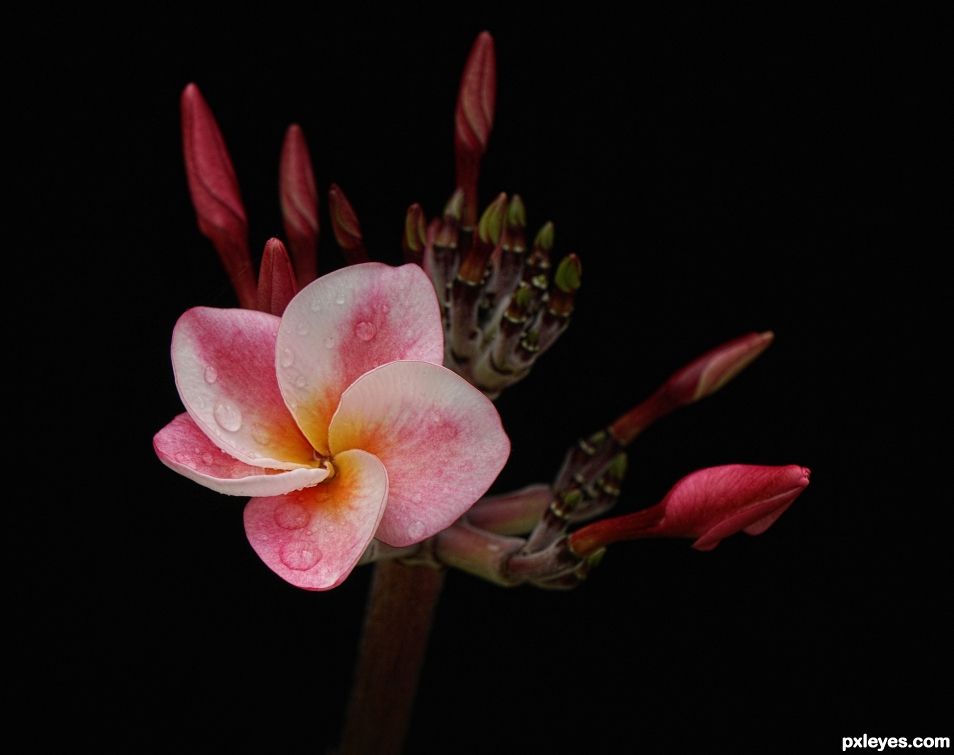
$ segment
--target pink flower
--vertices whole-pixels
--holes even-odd
[[[187,410],[155,435],[154,446],[163,463],[192,480],[225,494],[254,496],[245,507],[245,529],[252,547],[272,570],[295,586],[317,590],[333,588],[344,580],[374,536],[392,546],[408,546],[451,526],[486,490],[506,463],[510,444],[491,401],[443,365],[443,331],[437,300],[427,275],[415,264],[394,268],[370,262],[332,272],[306,286],[288,304],[282,317],[241,309],[193,308],[180,317],[173,334],[172,358],[177,387]]]
[[[600,521],[579,530],[570,537],[570,547],[580,557],[586,556],[613,542],[649,537],[687,537],[696,539],[692,546],[699,550],[711,550],[724,538],[741,531],[755,536],[767,530],[794,501],[808,484],[810,471],[806,468],[795,465],[778,467],[747,465],[727,465],[699,470],[680,480],[658,504],[633,514]]]

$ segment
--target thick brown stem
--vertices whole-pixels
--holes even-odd
[[[357,667],[346,717],[340,755],[399,755],[407,731],[421,668],[425,655],[434,609],[444,581],[444,571],[424,566],[411,566],[395,561],[385,561],[376,565],[367,608]]]

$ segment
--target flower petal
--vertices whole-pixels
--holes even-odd
[[[393,546],[403,546],[418,542],[442,530],[459,518],[488,488],[504,466],[511,447],[492,402],[454,372],[436,364],[409,361],[386,364],[360,377],[345,391],[329,428],[330,449],[336,454],[357,447],[375,454],[387,468],[390,489],[387,508],[376,537]]]
[[[324,276],[305,287],[288,305],[278,331],[277,372],[281,392],[304,434],[321,453],[328,453],[328,427],[344,390],[360,376],[371,369],[396,360],[420,360],[441,364],[443,357],[443,330],[436,296],[428,278],[418,266],[412,264],[394,268],[378,263],[365,263],[344,268]]]
[[[354,568],[378,527],[388,496],[388,477],[384,465],[373,455],[360,450],[351,450],[338,455],[334,460],[335,476],[323,484],[283,496],[251,499],[245,508],[244,520],[247,537],[254,550],[275,573],[293,585],[312,590],[327,590],[340,584]]]
[[[221,493],[245,496],[273,496],[288,493],[318,484],[329,476],[327,467],[300,468],[286,471],[247,465],[224,452],[212,442],[188,414],[183,413],[177,416],[154,437],[154,448],[160,460],[173,470],[204,486]]]
[[[294,422],[280,394],[275,374],[275,342],[280,320],[271,314],[239,309],[226,310],[199,307],[191,309],[181,316],[174,329],[172,344],[172,362],[179,394],[190,416],[219,448],[243,462],[254,466],[284,469],[316,465],[313,450]]]

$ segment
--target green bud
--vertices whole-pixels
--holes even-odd
[[[508,205],[507,211],[506,224],[508,228],[525,228],[527,224],[526,217],[526,211],[525,206],[521,197],[515,194]]]
[[[539,231],[535,238],[533,246],[546,251],[552,250],[554,243],[554,236],[555,230],[552,221],[548,221]]]
[[[581,284],[581,264],[579,259],[574,253],[563,258],[559,264],[554,277],[554,282],[557,288],[566,293],[572,293],[579,289]]]
[[[499,242],[503,227],[503,223],[508,200],[506,193],[501,193],[485,210],[478,223],[478,234],[482,242],[496,246]]]

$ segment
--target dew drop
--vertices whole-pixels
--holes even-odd
[[[205,368],[204,373],[204,379],[207,384],[213,384],[217,381],[218,375],[217,371],[215,367],[210,365]]]
[[[263,446],[268,446],[271,442],[271,437],[267,427],[260,423],[255,423],[251,429],[251,435],[254,441]]]
[[[202,460],[205,465],[210,465],[214,462],[213,455],[207,452],[202,454]]]
[[[285,529],[291,530],[300,529],[308,523],[310,517],[307,511],[304,507],[297,503],[287,502],[277,507],[274,512],[274,518],[277,525]]]
[[[241,427],[242,423],[242,418],[241,411],[233,405],[228,403],[220,402],[215,405],[213,412],[214,417],[216,421],[221,427],[227,431],[232,432],[238,431]]]
[[[412,538],[417,539],[423,536],[425,530],[425,526],[423,522],[419,520],[414,520],[408,527],[408,535]]]
[[[339,293],[336,297],[335,299],[335,303],[339,305],[343,305],[345,302],[345,297],[343,293]]]
[[[187,453],[183,452],[179,452],[174,455],[177,462],[184,464],[191,464],[193,458]]]
[[[322,302],[321,297],[316,296],[311,300],[310,305],[310,309],[315,312],[319,311],[322,306]]]
[[[388,304],[384,303],[382,303],[379,308],[382,313],[387,314],[390,310],[390,308]]]
[[[308,334],[309,330],[307,323],[304,321],[300,321],[296,327],[296,331],[298,335],[304,336]]]
[[[376,334],[376,329],[373,323],[366,321],[361,321],[356,324],[355,331],[356,336],[361,340],[366,342],[372,340]]]
[[[282,545],[280,551],[280,559],[288,568],[298,571],[303,571],[311,568],[321,560],[323,554],[312,542],[305,540],[293,540]]]
[[[300,388],[304,388],[307,384],[307,380],[304,375],[299,374],[295,381],[295,385]]]
[[[335,345],[335,340],[333,336],[327,336],[324,342],[325,347],[329,349],[333,348]]]
[[[280,362],[281,366],[286,368],[291,366],[294,361],[294,354],[291,349],[286,347],[281,350],[280,357]]]

